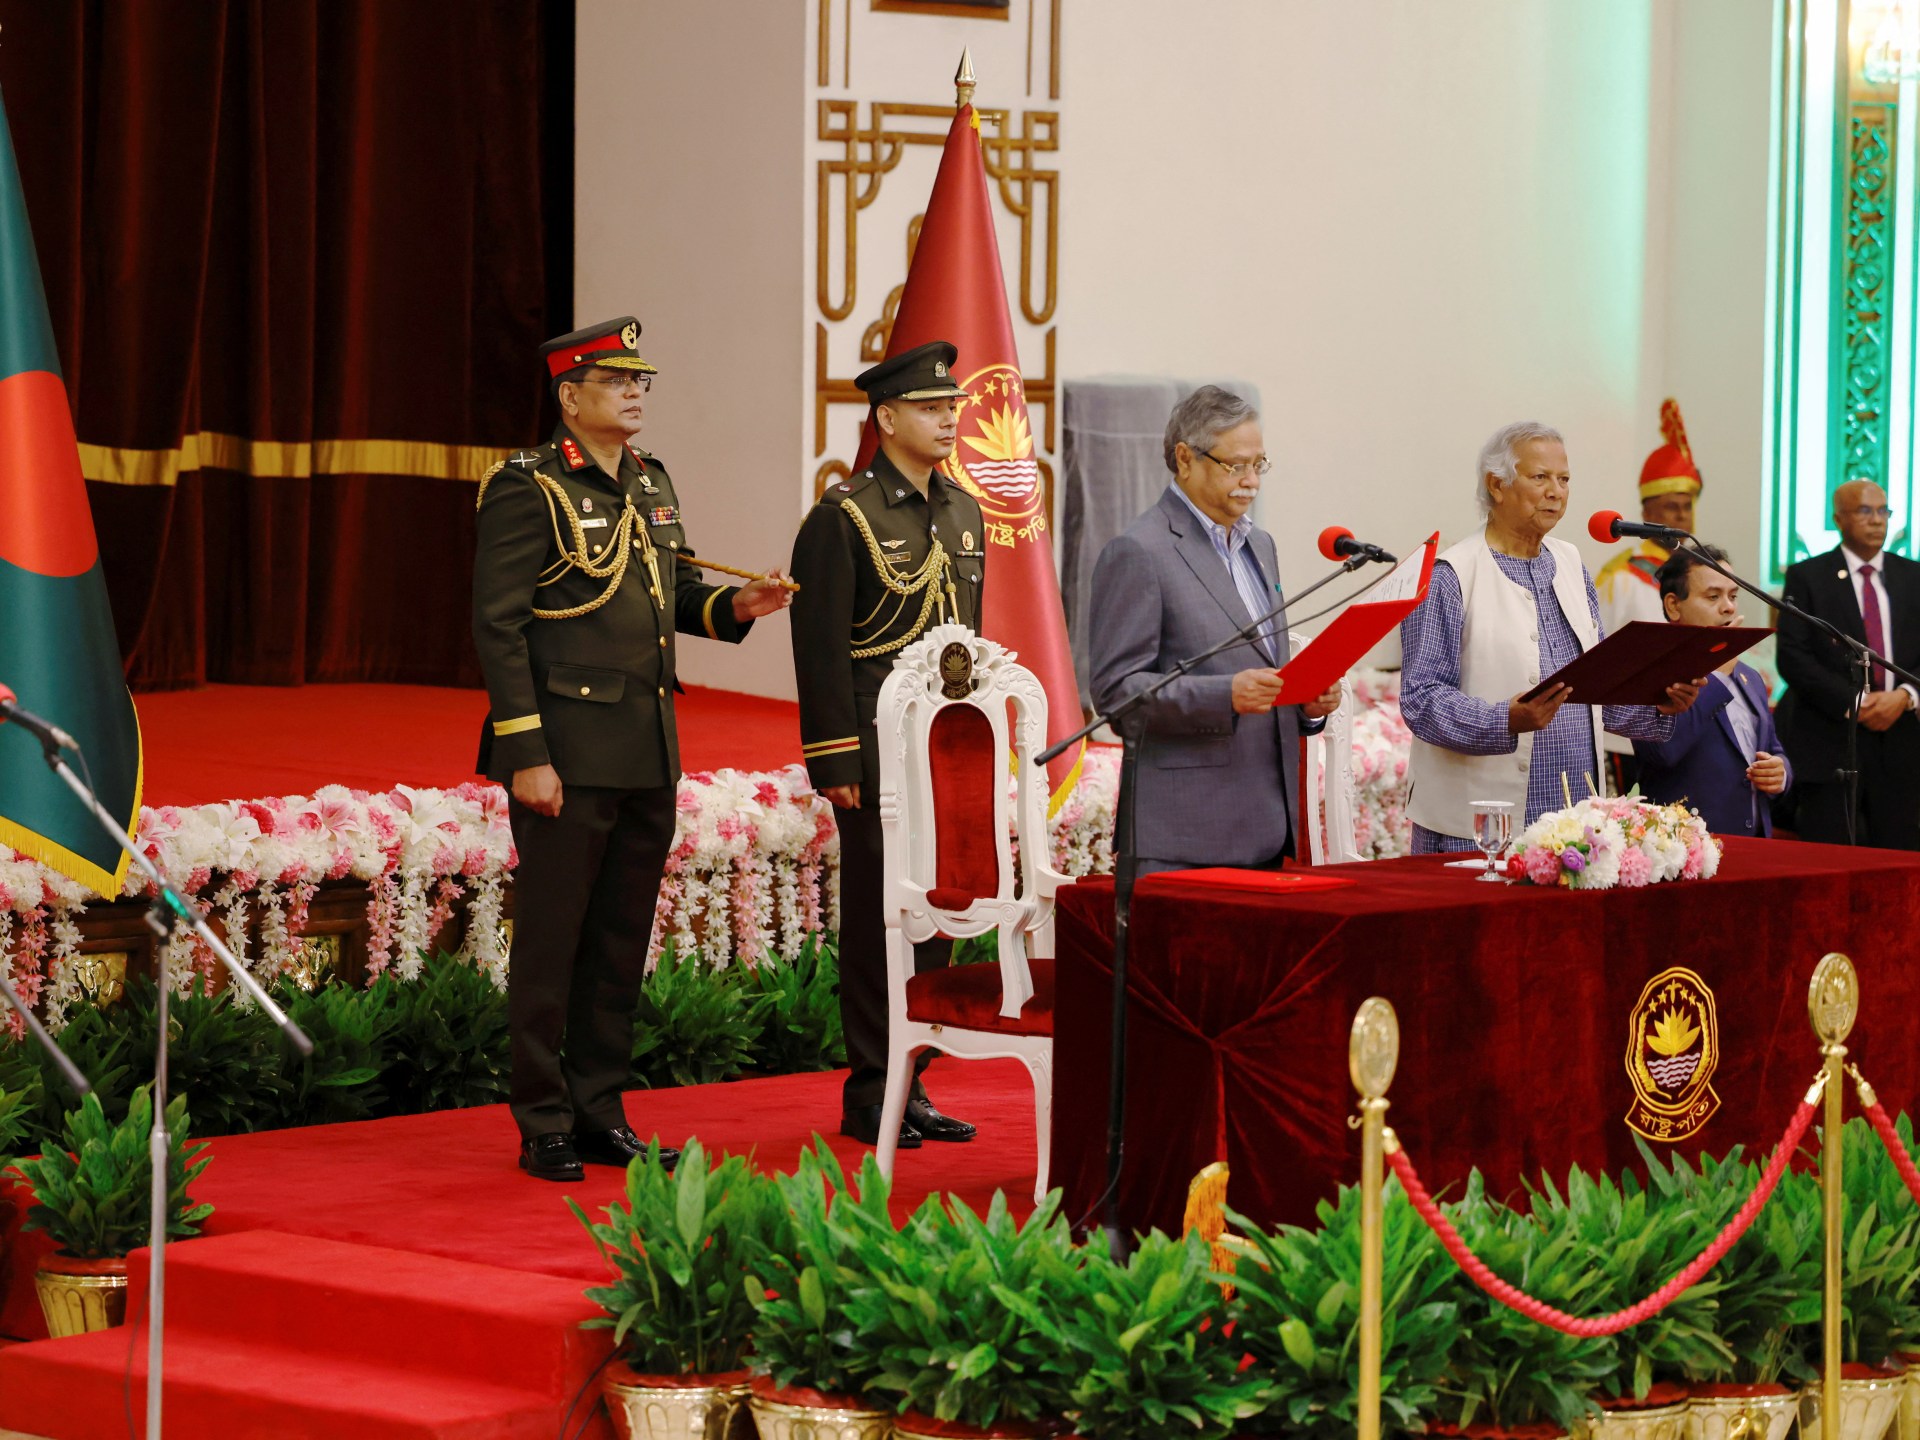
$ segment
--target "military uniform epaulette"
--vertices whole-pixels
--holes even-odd
[[[832,483],[825,487],[816,503],[823,506],[837,507],[842,501],[863,490],[879,483],[871,470],[855,472],[844,479]]]
[[[538,448],[518,450],[496,462],[483,474],[478,486],[475,505],[477,510],[484,501],[490,484],[504,470],[510,468],[526,473],[530,479],[541,463],[553,458],[557,452],[552,443]]]

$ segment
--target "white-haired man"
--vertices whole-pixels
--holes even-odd
[[[1437,559],[1426,600],[1402,622],[1402,711],[1414,737],[1409,775],[1415,854],[1472,850],[1472,803],[1483,800],[1509,800],[1521,826],[1562,805],[1567,792],[1582,797],[1602,773],[1598,763],[1602,729],[1637,739],[1665,740],[1672,734],[1672,716],[1688,708],[1699,692],[1699,683],[1674,685],[1662,706],[1566,706],[1567,686],[1556,686],[1528,703],[1518,698],[1603,638],[1594,583],[1574,545],[1549,536],[1568,506],[1571,480],[1564,440],[1556,430],[1535,422],[1515,422],[1495,433],[1481,451],[1476,469],[1476,499],[1485,521],[1483,531],[1455,544]]]

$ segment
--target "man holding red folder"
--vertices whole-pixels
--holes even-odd
[[[1163,454],[1174,479],[1158,503],[1104,548],[1092,584],[1092,694],[1096,707],[1108,714],[1159,677],[1262,615],[1280,599],[1275,542],[1248,514],[1268,468],[1258,413],[1245,399],[1208,384],[1175,407],[1167,427]],[[1254,640],[1230,648],[1164,689],[1145,707],[1146,742],[1138,774],[1134,826],[1140,874],[1203,866],[1276,867],[1295,849],[1292,831],[1300,733],[1315,730],[1340,701],[1338,686],[1302,705],[1275,705],[1283,692],[1277,669],[1289,656],[1284,613],[1259,630]]]

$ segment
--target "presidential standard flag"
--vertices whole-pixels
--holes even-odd
[[[0,682],[16,691],[19,703],[67,731],[81,746],[101,801],[130,836],[138,819],[141,782],[141,749],[136,713],[125,682],[66,395],[40,278],[4,105],[0,97]],[[0,846],[11,846],[111,898],[118,894],[127,861],[113,840],[45,764],[37,741],[17,726],[0,725]]]
[[[957,444],[941,471],[978,501],[984,514],[987,566],[982,633],[1012,650],[1039,679],[1047,695],[1049,744],[1069,735],[1081,725],[1080,703],[999,253],[974,107],[962,102],[952,122],[886,350],[888,358],[936,339],[952,342],[959,352],[952,379],[968,393],[959,404]],[[1077,781],[1081,752],[1076,748],[1056,759],[1050,769],[1056,810]],[[860,469],[878,446],[870,423],[855,468]]]

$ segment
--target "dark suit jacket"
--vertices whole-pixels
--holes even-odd
[[[1750,835],[1757,833],[1765,838],[1772,835],[1770,797],[1758,796],[1746,776],[1747,761],[1738,744],[1728,711],[1736,701],[1731,692],[1714,679],[1692,708],[1675,717],[1673,735],[1665,741],[1634,740],[1642,792],[1649,798],[1664,804],[1685,800],[1700,813],[1710,830],[1717,834]],[[1770,754],[1783,753],[1770,712],[1767,687],[1757,671],[1737,660],[1730,678],[1752,703],[1758,717],[1756,750]],[[1788,786],[1792,784],[1792,766],[1788,764]]]
[[[1291,849],[1300,711],[1289,704],[1264,714],[1238,715],[1231,704],[1232,675],[1271,664],[1248,642],[1228,649],[1160,692],[1146,710],[1147,738],[1137,777],[1136,850],[1141,857],[1188,865],[1252,865]],[[1223,562],[1192,512],[1171,491],[1103,549],[1093,575],[1091,604],[1092,694],[1096,707],[1106,714],[1183,660],[1224,639],[1251,618]],[[1249,539],[1268,582],[1278,588],[1277,555],[1272,536],[1256,528]],[[1273,622],[1279,661],[1286,659],[1285,615]]]
[[[1785,744],[1803,785],[1833,781],[1847,754],[1846,717],[1857,689],[1857,673],[1851,665],[1851,652],[1814,627],[1782,611],[1779,617],[1777,656],[1780,673],[1788,688],[1778,721]],[[1864,643],[1867,634],[1842,551],[1838,548],[1790,567],[1783,590],[1784,598]],[[1882,551],[1875,564],[1884,563],[1882,574],[1891,613],[1896,664],[1920,672],[1920,563]],[[1880,738],[1898,754],[1920,765],[1920,719],[1908,712]]]

